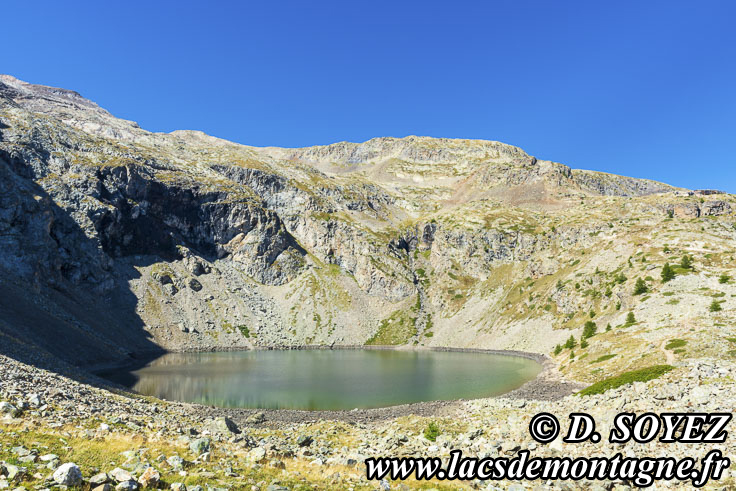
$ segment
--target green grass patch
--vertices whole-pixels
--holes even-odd
[[[602,380],[580,391],[578,394],[582,396],[600,394],[612,389],[636,382],[644,382],[655,379],[674,369],[672,365],[656,365],[645,368],[622,373],[622,374]]]
[[[684,347],[687,343],[688,342],[682,339],[672,339],[665,345],[665,349],[672,350]]]
[[[594,364],[609,360],[613,358],[618,355],[616,354],[609,354],[601,356],[600,357],[590,362],[590,364]]]
[[[416,318],[412,317],[405,311],[398,310],[391,314],[389,318],[382,320],[377,331],[366,343],[368,345],[399,345],[407,343],[413,336],[417,334],[416,323]]]

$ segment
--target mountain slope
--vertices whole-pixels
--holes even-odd
[[[248,147],[196,132],[148,133],[133,122],[121,120],[72,91],[29,84],[0,75],[0,280],[9,294],[0,299],[0,332],[7,346],[31,346],[82,366],[158,349],[203,349],[312,344],[380,344],[509,348],[548,353],[592,320],[600,327],[624,325],[629,310],[643,323],[600,336],[602,345],[590,347],[590,356],[619,348],[617,367],[639,363],[638,354],[664,341],[662,327],[680,335],[686,326],[724,323],[708,311],[709,295],[721,292],[729,303],[730,283],[718,283],[718,277],[733,266],[732,196],[704,196],[651,181],[580,170],[530,156],[520,149],[500,142],[419,137],[389,138],[296,149]],[[661,285],[658,273],[665,261],[677,262],[684,253],[695,255],[697,269],[683,270],[674,282]],[[692,308],[667,312],[671,286],[692,300]],[[571,361],[565,368],[580,378],[596,378],[585,362]],[[649,295],[633,295],[635,281],[648,277]],[[70,340],[69,348],[56,342],[60,335]],[[43,318],[30,317],[33,304]]]

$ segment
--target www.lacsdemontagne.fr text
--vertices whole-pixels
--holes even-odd
[[[388,477],[394,480],[404,480],[413,477],[419,480],[510,480],[514,481],[555,480],[626,480],[640,487],[650,486],[657,481],[690,481],[694,487],[702,487],[711,479],[720,479],[722,474],[730,465],[730,460],[723,457],[719,450],[711,450],[701,461],[691,458],[676,459],[671,457],[623,457],[620,453],[610,457],[581,457],[577,458],[561,457],[531,457],[529,451],[520,451],[514,458],[483,458],[463,457],[461,450],[452,450],[446,467],[441,458],[370,458],[365,461],[368,480],[376,480]]]

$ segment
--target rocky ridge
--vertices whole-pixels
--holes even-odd
[[[579,170],[533,157],[516,147],[492,141],[439,139],[423,137],[388,138],[299,149],[259,148],[236,144],[193,131],[150,133],[132,122],[118,119],[73,91],[29,84],[6,75],[0,77],[0,229],[2,281],[8,290],[0,332],[11,343],[31,344],[74,363],[101,364],[100,352],[114,353],[113,358],[162,349],[228,349],[264,346],[384,344],[522,349],[546,353],[583,327],[582,314],[595,309],[608,320],[618,314],[612,307],[629,299],[629,283],[612,285],[612,295],[603,299],[586,297],[585,290],[568,286],[586,267],[579,254],[592,258],[613,241],[619,253],[601,269],[612,275],[638,249],[631,232],[683,226],[682,219],[714,217],[719,224],[732,215],[730,195],[709,195],[707,200],[657,182]],[[65,352],[45,339],[60,331],[73,338],[76,352]],[[33,303],[40,328],[30,329],[24,315]],[[24,293],[30,287],[36,294],[32,302]]]
[[[29,84],[3,74],[0,79],[0,348],[1,411],[5,414],[0,435],[0,488],[13,484],[130,489],[147,486],[240,488],[244,482],[256,489],[292,489],[313,482],[326,489],[376,489],[362,478],[361,458],[378,454],[446,455],[452,447],[479,455],[511,454],[524,448],[547,454],[589,455],[598,452],[699,454],[704,448],[650,445],[647,449],[552,445],[539,447],[525,434],[528,417],[543,410],[563,419],[583,407],[607,422],[616,410],[730,410],[735,352],[733,267],[736,233],[733,196],[711,190],[690,191],[655,182],[574,169],[530,156],[518,148],[498,142],[407,137],[294,149],[248,147],[192,131],[152,133],[113,115],[73,91]],[[596,396],[540,401],[535,396],[437,404],[352,415],[325,415],[325,422],[310,421],[314,415],[223,410],[145,399],[121,392],[77,368],[133,360],[142,355],[172,350],[359,345],[517,349],[550,355],[561,376],[585,384],[663,363],[676,367],[658,380],[625,386]],[[431,420],[443,430],[437,442],[428,442],[422,432]],[[518,483],[468,483],[474,488],[519,487]],[[90,458],[87,445],[108,459],[103,463]],[[572,487],[569,483],[539,483],[544,489]],[[606,488],[626,489],[631,483],[604,483]]]

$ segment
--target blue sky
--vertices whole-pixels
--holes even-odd
[[[213,135],[251,145],[303,146],[341,141],[363,141],[373,137],[417,135],[498,140],[521,147],[534,156],[582,168],[655,179],[690,188],[717,188],[736,193],[736,31],[736,2],[728,1],[508,1],[234,2],[139,1],[111,2],[33,2],[10,0],[3,3],[3,48],[0,52],[0,71],[28,81],[76,90],[120,117],[136,120],[148,130],[198,129]]]

